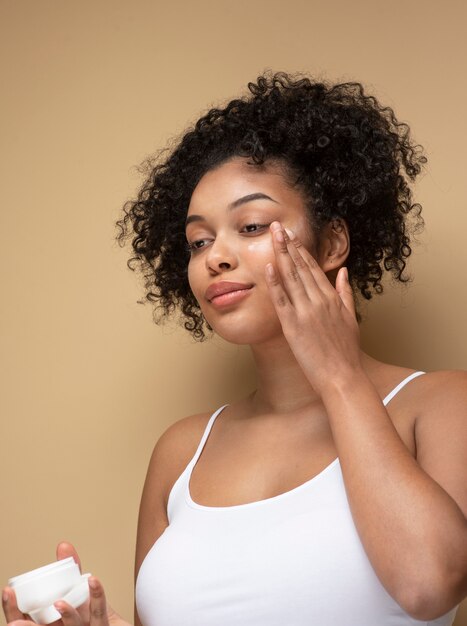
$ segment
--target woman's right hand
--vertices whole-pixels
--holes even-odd
[[[99,580],[92,575],[88,580],[90,595],[88,601],[76,609],[62,600],[53,604],[61,614],[61,619],[53,622],[53,626],[132,626],[124,620],[107,604],[103,587]],[[33,622],[29,616],[22,613],[17,605],[14,589],[10,587],[4,587],[2,595],[3,609],[8,626],[32,626]],[[58,560],[72,556],[81,569],[81,563],[78,555],[73,545],[63,541],[57,547],[56,554]]]

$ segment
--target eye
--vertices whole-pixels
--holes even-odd
[[[202,247],[204,247],[204,244],[205,240],[200,239],[202,240],[196,240],[192,242],[187,242],[186,246],[186,250],[190,253],[194,253]],[[198,245],[198,244],[203,244],[199,246]]]
[[[186,248],[189,253],[193,254],[206,246],[206,239],[200,239],[192,242],[187,242]],[[253,233],[253,234],[263,229],[268,228],[268,224],[251,223],[246,225],[242,228],[240,232],[247,230],[247,234]]]
[[[251,223],[253,224],[248,224],[243,228],[246,229],[254,228],[256,230],[248,230],[248,232],[255,232],[263,228],[267,228],[269,226],[267,225],[255,223]]]

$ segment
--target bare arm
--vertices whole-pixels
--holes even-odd
[[[467,476],[465,460],[467,456],[467,372],[442,372],[426,375],[416,383],[423,388],[424,399],[422,413],[418,416],[416,432],[417,460],[413,458],[400,438],[376,391],[364,373],[356,371],[333,379],[322,392],[339,455],[351,511],[362,542],[375,571],[390,594],[415,618],[424,620],[435,619],[460,603],[467,593]]]
[[[337,256],[334,234],[328,230],[327,256],[321,257],[322,268],[293,233],[288,236],[278,221],[270,226],[273,236],[276,265],[268,267],[266,273],[270,295],[281,323],[284,336],[309,382],[324,402],[339,456],[352,515],[370,561],[386,589],[409,614],[418,619],[427,620],[434,619],[450,610],[464,598],[467,592],[467,505],[465,460],[467,451],[467,372],[434,373],[423,376],[425,388],[424,397],[427,401],[417,415],[418,460],[414,459],[399,436],[375,388],[362,367],[358,325],[356,320],[353,294],[346,268],[340,268],[333,288],[325,273],[331,269],[332,251],[336,262],[344,263],[344,256]]]

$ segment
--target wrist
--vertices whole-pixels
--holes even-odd
[[[351,396],[362,389],[366,389],[373,386],[365,371],[361,365],[357,365],[352,367],[348,366],[335,371],[332,376],[327,377],[323,383],[320,390],[320,394],[325,404],[327,398],[331,398],[342,397],[346,398]]]

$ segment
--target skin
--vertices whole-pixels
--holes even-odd
[[[102,584],[96,576],[90,576],[89,581],[90,600],[76,610],[65,602],[57,602],[53,604],[62,615],[62,619],[52,622],[51,626],[77,626],[83,624],[90,624],[90,626],[123,626],[127,624],[107,603],[104,590]],[[12,588],[6,586],[2,593],[2,602],[5,618],[9,625],[20,626],[31,626],[32,620],[18,609],[15,594]],[[57,547],[56,553],[57,561],[72,556],[82,572],[81,561],[73,545],[67,542],[60,542]]]
[[[201,215],[205,220],[191,223],[187,226],[186,235],[189,242],[198,241],[198,249],[192,253],[188,268],[188,281],[206,319],[220,336],[233,343],[255,345],[274,344],[286,347],[279,322],[269,295],[264,273],[265,264],[274,260],[274,250],[268,226],[275,219],[281,218],[285,227],[292,228],[299,234],[310,248],[316,254],[316,243],[306,219],[301,194],[285,185],[281,171],[277,168],[270,168],[265,171],[256,171],[241,160],[235,159],[205,174],[197,186],[192,196],[187,215]],[[207,287],[218,280],[231,280],[255,285],[247,307],[234,307],[228,312],[220,312],[206,301],[204,294]],[[276,201],[260,199],[242,205],[232,211],[219,210],[233,201],[258,191],[262,191]],[[248,232],[244,227],[255,222],[266,226],[254,232]],[[265,321],[264,327],[258,320]]]
[[[204,217],[189,224],[186,233],[189,243],[198,242],[188,266],[189,283],[204,315],[216,333],[229,342],[250,345],[257,370],[257,390],[223,410],[215,424],[189,483],[193,500],[207,506],[227,506],[260,500],[288,491],[317,474],[338,455],[352,514],[367,555],[384,587],[409,614],[420,620],[433,620],[457,605],[467,595],[467,506],[465,457],[467,448],[467,377],[465,372],[431,372],[412,381],[385,408],[381,399],[413,370],[378,362],[361,350],[352,292],[344,265],[350,248],[347,225],[341,221],[328,224],[317,235],[308,225],[306,204],[300,190],[291,186],[279,163],[270,163],[262,168],[253,168],[237,157],[206,173],[193,193],[187,215]],[[135,569],[136,575],[146,554],[167,525],[166,508],[169,490],[192,456],[211,413],[186,417],[170,427],[155,445],[141,501]],[[68,606],[62,620],[64,626],[127,624],[106,604],[102,585],[93,577],[98,585],[88,606],[77,611]],[[247,298],[225,309],[218,309],[204,297],[207,287],[221,279],[254,284]],[[24,626],[24,617],[17,610],[12,589],[7,589],[6,620]],[[229,204],[252,193],[264,193],[273,200],[252,200],[230,211]],[[63,557],[76,553],[70,544],[61,544]],[[249,234],[245,226],[257,222],[266,226]],[[141,624],[135,612],[135,625]]]

